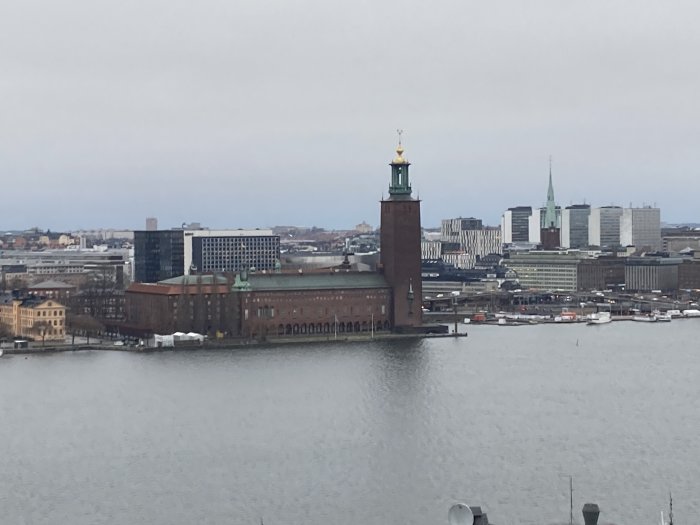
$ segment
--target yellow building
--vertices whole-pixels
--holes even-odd
[[[23,337],[46,341],[63,341],[65,337],[65,322],[66,308],[55,300],[30,297],[31,298],[18,298],[10,295],[0,296],[0,324],[4,325],[15,337]]]

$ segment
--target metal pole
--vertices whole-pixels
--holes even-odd
[[[570,478],[570,525],[573,525],[573,479],[571,475]]]

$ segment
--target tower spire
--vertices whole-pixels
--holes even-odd
[[[544,221],[544,228],[552,228],[556,227],[556,206],[554,198],[554,194],[552,176],[552,158],[550,154],[549,161],[549,180],[547,196],[547,200]]]
[[[411,199],[411,195],[412,191],[409,180],[409,169],[410,163],[403,157],[404,149],[402,145],[402,139],[403,129],[397,129],[398,139],[398,145],[396,151],[396,156],[390,165],[392,170],[390,187],[389,190],[390,199],[395,200],[402,200]]]

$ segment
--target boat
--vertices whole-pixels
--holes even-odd
[[[657,322],[670,322],[672,319],[672,315],[667,312],[663,313],[659,311],[655,311],[652,313],[655,317]]]
[[[606,324],[612,322],[611,313],[606,311],[603,311],[591,314],[588,316],[587,325],[593,325]]]
[[[653,314],[642,314],[640,313],[633,316],[633,321],[642,322],[655,322],[657,321],[657,317]]]

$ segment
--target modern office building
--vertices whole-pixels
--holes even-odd
[[[627,258],[625,268],[625,287],[627,291],[643,291],[660,290],[664,292],[675,291],[678,287],[678,272],[679,266],[683,260],[679,258],[653,257],[637,257],[633,256]]]
[[[509,258],[503,260],[503,265],[514,271],[517,275],[518,280],[522,289],[529,289],[561,291],[576,291],[578,286],[578,264],[582,257],[580,254],[554,251],[529,251],[531,252],[512,253]]]
[[[532,207],[528,206],[519,206],[510,208],[503,213],[501,224],[503,244],[509,244],[521,242],[530,242],[530,218],[532,214]]]
[[[253,268],[259,271],[273,271],[280,263],[280,238],[269,230],[219,230],[197,229],[175,229],[155,231],[136,231],[134,245],[134,269],[135,281],[153,283],[180,276],[200,273],[231,273]]]
[[[134,281],[139,282],[153,283],[183,275],[185,270],[184,259],[184,230],[178,229],[174,230],[142,231],[134,231]]]
[[[280,235],[274,235],[271,230],[201,230],[185,230],[184,235],[184,274],[203,273],[216,273],[235,272],[252,268],[258,271],[273,271],[280,263]]]
[[[662,245],[661,241],[660,208],[643,207],[641,208],[623,208],[620,220],[620,242],[622,246],[633,246],[640,251],[656,251],[660,250]]]
[[[443,219],[441,222],[441,240],[445,242],[460,242],[462,232],[472,230],[479,230],[483,229],[483,224],[481,219],[472,218],[463,218],[459,217],[454,219]]]
[[[611,249],[617,249],[620,245],[620,220],[623,212],[621,207],[617,206],[606,206],[602,207],[591,208],[588,226],[588,245],[598,247],[604,250]]]
[[[580,249],[588,247],[588,226],[590,211],[590,205],[586,204],[569,205],[562,211],[561,220],[561,244],[562,248]]]
[[[442,219],[441,235],[439,241],[423,241],[422,246],[423,260],[430,260],[440,259],[459,268],[468,269],[473,268],[477,260],[484,256],[494,253],[502,253],[501,229],[497,227],[484,227],[481,219],[470,218]]]
[[[606,256],[601,256],[597,258],[585,259],[581,259],[578,266],[578,289],[582,291],[614,289],[618,290],[625,286],[625,267],[626,259],[622,257]]]

